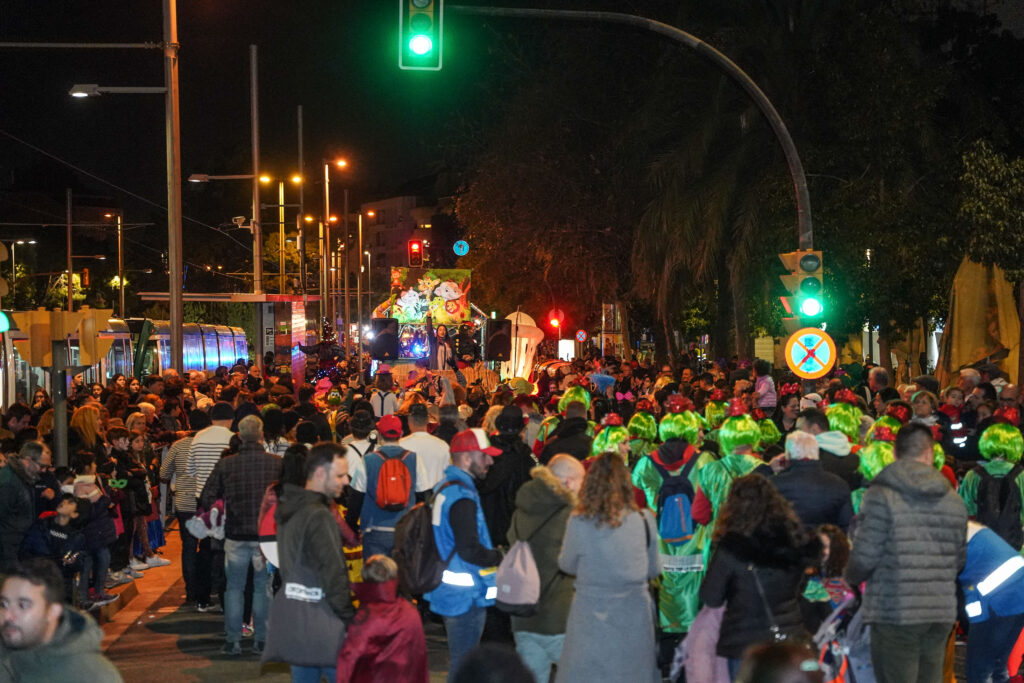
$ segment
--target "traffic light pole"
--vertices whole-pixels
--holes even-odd
[[[690,48],[731,76],[757,105],[773,130],[785,154],[795,188],[799,235],[799,250],[813,250],[813,234],[811,210],[805,174],[794,143],[780,115],[765,94],[749,76],[726,56],[713,47],[696,37],[676,27],[644,17],[616,12],[487,7],[448,5],[447,10],[469,15],[498,17],[556,19],[621,24],[644,29],[665,36]]]
[[[53,444],[53,449],[52,453],[55,466],[68,466],[68,422],[67,399],[67,378],[66,374],[68,346],[66,340],[53,340],[51,344],[52,358],[51,375],[51,393],[54,413]]]

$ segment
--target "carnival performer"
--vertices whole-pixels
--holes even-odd
[[[670,533],[666,516],[677,508],[671,499],[681,493],[692,503],[695,497],[701,470],[715,459],[712,455],[701,451],[703,421],[690,404],[663,417],[658,428],[661,445],[638,460],[632,475],[633,484],[644,492],[647,505],[655,513],[658,524],[658,540],[662,566],[658,595],[659,627],[663,633],[676,634],[674,641],[687,632],[699,609],[699,590],[704,574],[704,549],[709,545],[712,527],[694,525],[691,505],[678,506],[681,511],[691,510],[688,537]]]
[[[726,499],[734,479],[755,472],[771,477],[773,472],[769,466],[753,455],[761,440],[761,431],[756,421],[746,412],[746,407],[741,400],[734,399],[729,405],[728,414],[719,431],[719,444],[722,455],[721,459],[709,463],[700,469],[698,475],[698,486],[692,510],[693,520],[700,524],[712,525]],[[710,557],[710,544],[703,548],[705,565]]]

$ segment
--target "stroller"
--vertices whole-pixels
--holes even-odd
[[[858,593],[836,608],[822,624],[813,638],[813,642],[819,653],[819,664],[824,675],[825,683],[875,683],[876,679],[871,661],[870,642],[870,626],[863,621],[861,608],[861,597]]]

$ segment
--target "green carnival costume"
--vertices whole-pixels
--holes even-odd
[[[989,426],[980,437],[978,447],[984,461],[977,463],[991,476],[997,478],[1005,477],[1021,459],[1024,448],[1024,440],[1019,429],[1009,424],[999,422]],[[972,469],[964,477],[960,486],[959,493],[963,499],[969,515],[974,516],[978,514],[978,488],[982,476]],[[1018,494],[1024,499],[1024,471],[1015,480]],[[1022,525],[1024,525],[1024,509],[1022,509]]]
[[[754,450],[760,446],[761,432],[757,422],[748,414],[734,414],[723,422],[719,434],[719,442],[722,455],[721,459],[710,462],[699,471],[698,482],[701,490],[712,506],[712,518],[708,527],[713,528],[719,512],[727,497],[734,479],[749,474],[766,463],[751,454],[737,453],[735,449],[746,446]],[[710,557],[711,543],[706,543],[703,549],[705,567]]]
[[[656,441],[658,429],[656,420],[651,414],[644,411],[637,411],[630,419],[627,426],[630,439],[630,449],[629,464],[631,468],[635,466],[639,459],[656,449]]]
[[[580,402],[584,404],[589,412],[591,401],[591,396],[583,386],[575,385],[568,388],[557,404],[558,414],[547,417],[541,423],[533,448],[535,455],[539,455],[548,439],[561,422],[565,411],[569,404],[573,402]],[[593,436],[594,432],[594,424],[591,420],[588,425],[587,434]]]
[[[697,525],[693,537],[681,545],[671,545],[658,538],[662,567],[658,595],[659,626],[664,632],[686,633],[699,610],[699,591],[705,568],[705,547],[710,545],[711,527]],[[632,483],[644,493],[649,509],[657,511],[658,498],[664,479],[659,469],[660,465],[671,477],[685,468],[685,455],[671,465],[666,465],[662,460],[667,453],[678,454],[679,450],[692,446],[694,451],[689,457],[698,459],[687,476],[695,492],[701,470],[714,461],[713,455],[699,452],[703,422],[700,416],[690,410],[679,413],[670,413],[661,420],[659,433],[664,445],[640,458],[633,471]]]
[[[859,514],[864,494],[869,484],[882,469],[893,463],[895,459],[893,445],[895,437],[901,426],[900,422],[894,418],[887,416],[882,416],[872,427],[868,436],[868,444],[858,451],[859,461],[858,471],[864,476],[864,485],[851,492],[851,500],[854,514]]]

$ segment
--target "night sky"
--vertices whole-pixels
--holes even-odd
[[[479,25],[458,32],[459,19],[446,15],[445,69],[439,73],[401,72],[396,65],[397,2],[372,0],[303,0],[286,2],[259,0],[178,0],[183,173],[238,174],[251,170],[249,99],[249,44],[260,46],[261,171],[288,175],[297,168],[296,105],[304,105],[306,175],[318,178],[319,161],[327,156],[344,155],[350,160],[354,202],[389,195],[407,181],[436,171],[445,160],[445,140],[486,117],[487,30]],[[67,92],[75,82],[110,86],[163,86],[163,65],[160,50],[61,50],[1,49],[0,54],[0,129],[163,206],[166,202],[163,95],[126,94],[75,100]],[[77,42],[145,42],[162,40],[161,0],[36,1],[14,0],[0,4],[0,41]],[[59,186],[66,171],[37,153],[0,134],[0,183],[8,187]],[[247,183],[238,180],[236,188],[217,190],[184,185],[184,214],[208,223],[221,223],[248,211]],[[90,180],[82,192],[106,192],[141,219],[156,219],[149,208]],[[322,189],[309,183],[306,202],[319,206]],[[227,197],[219,206],[202,194],[210,192]]]

